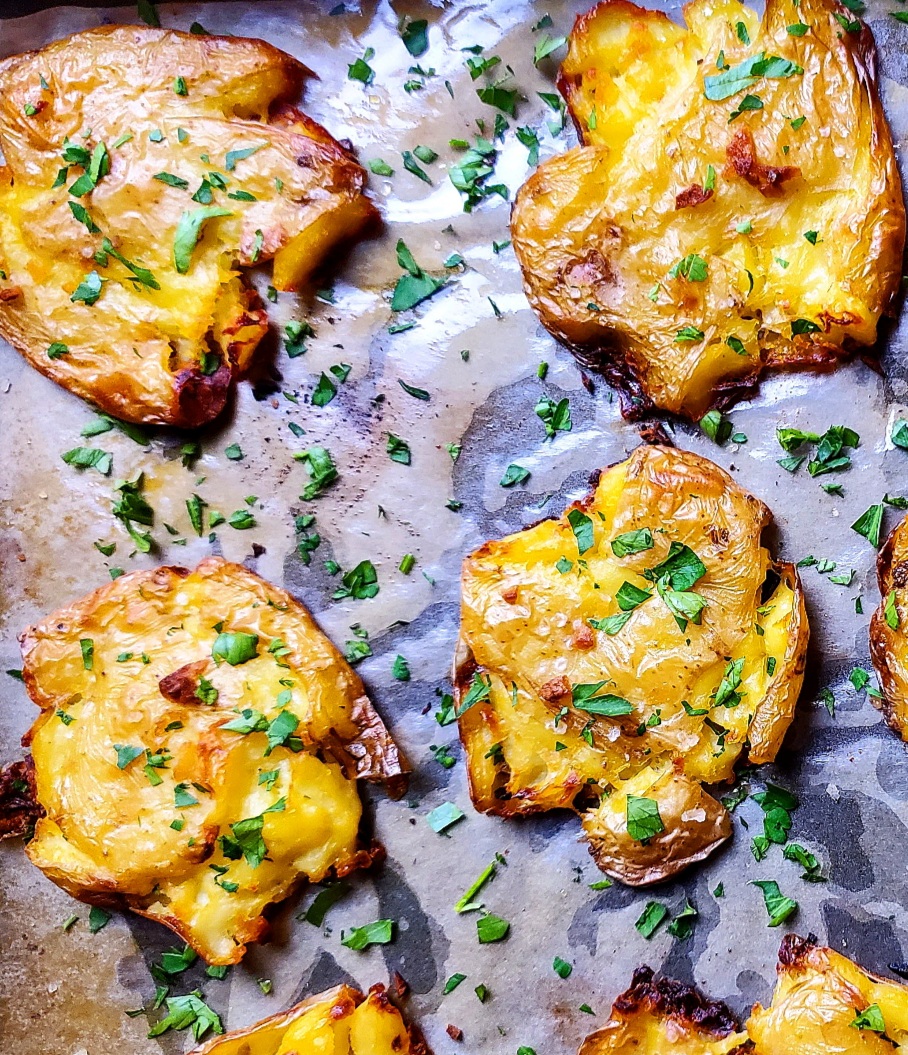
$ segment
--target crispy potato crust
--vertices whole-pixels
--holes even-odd
[[[197,427],[217,417],[267,329],[266,310],[239,269],[273,260],[275,287],[296,290],[335,245],[356,235],[377,213],[363,193],[366,175],[350,151],[288,102],[300,93],[307,70],[298,60],[259,40],[197,35],[145,27],[110,26],[93,29],[0,63],[0,145],[7,164],[0,172],[0,333],[43,374],[110,413],[130,421]]]
[[[707,459],[671,448],[646,446],[601,475],[593,493],[554,519],[481,547],[464,561],[461,632],[455,664],[455,696],[475,807],[504,817],[566,807],[581,813],[590,850],[602,870],[634,886],[655,883],[706,857],[732,833],[728,812],[702,787],[730,780],[749,740],[751,762],[772,760],[791,720],[802,680],[809,632],[798,574],[791,565],[774,563],[760,536],[772,518],[768,508]],[[657,828],[646,837],[628,829],[632,798],[658,804]],[[657,567],[676,550],[701,566],[693,582],[669,581]],[[644,548],[615,553],[614,540],[644,537]],[[608,695],[612,704],[595,704]]]
[[[265,907],[286,897],[303,878],[316,881],[367,866],[382,850],[362,846],[358,835],[362,813],[357,779],[384,781],[395,793],[403,791],[408,767],[366,695],[360,679],[296,600],[240,566],[212,557],[192,571],[168,566],[126,575],[52,615],[21,635],[24,684],[42,712],[25,738],[34,766],[34,798],[42,811],[26,854],[47,876],[77,898],[100,904],[128,908],[168,925],[212,964],[236,963],[248,943],[266,934]]]
[[[616,999],[607,1025],[586,1038],[579,1055],[745,1055],[868,1055],[890,1053],[908,1043],[908,987],[872,974],[833,950],[794,935],[786,935],[780,947],[777,984],[769,1009],[756,1004],[742,1032],[738,1032],[732,1013],[722,1003],[714,1003],[683,983],[655,976],[647,966],[635,971],[631,988]],[[881,1017],[884,1030],[858,1025],[858,1017],[873,1007]],[[874,1014],[872,1021],[876,1028],[880,1023]]]
[[[519,191],[512,214],[512,236],[528,297],[548,329],[623,391],[625,414],[636,417],[655,406],[693,419],[752,390],[766,369],[833,366],[853,348],[874,344],[879,319],[897,291],[905,239],[905,211],[893,147],[878,92],[872,31],[845,32],[839,20],[855,18],[833,0],[803,0],[794,15],[788,0],[767,0],[764,19],[736,0],[695,0],[684,8],[688,28],[625,0],[605,0],[577,19],[558,81],[583,145],[542,164]],[[787,61],[724,90],[714,79],[761,55]],[[807,28],[801,36],[787,32],[796,15]],[[745,96],[752,108],[738,110]]]
[[[408,1027],[382,985],[372,986],[367,995],[347,985],[341,986],[309,998],[289,1009],[242,1029],[219,1036],[193,1051],[192,1055],[315,1055],[319,1053],[334,1055],[431,1055],[417,1029]]]
[[[30,757],[13,763],[0,770],[0,838],[28,835],[33,831],[35,825],[44,812],[37,801],[34,771],[34,767]]]
[[[882,599],[871,619],[869,634],[872,661],[880,680],[883,696],[881,700],[873,698],[889,726],[904,740],[908,741],[908,649],[905,638],[906,622],[908,618],[908,516],[892,530],[878,556],[877,565],[878,581]],[[895,626],[888,625],[891,618]]]
[[[732,1013],[725,1004],[708,1000],[695,988],[675,980],[656,976],[649,967],[644,966],[635,970],[630,988],[615,1000],[609,1020],[604,1027],[587,1037],[578,1055],[666,1055],[671,1052],[681,1055],[731,1055],[751,1050],[742,1046],[747,1034],[742,1034]]]

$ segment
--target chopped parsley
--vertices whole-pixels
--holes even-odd
[[[798,902],[781,894],[778,883],[774,881],[752,881],[752,885],[757,886],[763,893],[765,907],[769,918],[768,926],[776,927],[790,918],[798,910]]]
[[[512,462],[507,468],[500,481],[500,486],[506,488],[526,482],[531,476],[530,471]]]
[[[477,919],[477,935],[480,944],[496,943],[504,939],[510,930],[510,924],[507,920],[488,912]]]
[[[764,52],[759,52],[740,63],[717,74],[704,77],[704,94],[710,101],[721,101],[727,99],[752,86],[761,78],[786,78],[803,73],[803,68],[792,61],[776,56],[769,56]]]
[[[445,802],[431,811],[426,818],[427,822],[432,830],[439,834],[443,833],[449,828],[464,818],[465,814],[454,802]]]
[[[356,950],[362,950],[373,944],[389,944],[393,938],[394,921],[387,919],[382,919],[361,927],[351,929],[342,939],[341,944],[346,947]]]
[[[547,438],[552,438],[560,431],[571,431],[572,425],[570,406],[568,398],[563,398],[556,403],[547,396],[542,396],[536,405],[535,410],[536,415],[542,420]]]
[[[418,264],[404,241],[399,239],[396,246],[398,264],[406,271],[397,281],[391,300],[391,310],[396,312],[408,310],[437,293],[448,282],[446,277],[436,278],[425,272]]]
[[[258,653],[258,635],[241,632],[220,632],[217,637],[212,647],[212,655],[216,662],[224,661],[233,666],[241,665],[256,657]]]
[[[644,842],[665,830],[659,811],[658,804],[654,799],[628,794],[626,806],[627,830],[630,837],[636,841]]]
[[[175,234],[173,252],[174,265],[178,273],[186,274],[189,270],[193,253],[202,233],[205,224],[211,219],[232,215],[230,210],[213,206],[192,210],[187,210],[182,213]]]

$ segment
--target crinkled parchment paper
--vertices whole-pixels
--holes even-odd
[[[552,91],[553,64],[533,68],[533,24],[550,12],[556,33],[567,32],[579,3],[363,3],[331,17],[331,3],[259,3],[160,4],[163,25],[263,37],[299,57],[320,75],[306,88],[305,109],[368,159],[385,158],[397,174],[370,180],[387,222],[383,234],[356,247],[334,273],[334,303],[284,296],[270,309],[275,325],[307,317],[318,333],[303,357],[266,352],[257,387],[243,382],[231,413],[201,436],[204,453],[191,472],[179,462],[180,436],[160,431],[146,450],[114,431],[100,440],[114,455],[113,477],[78,472],[60,460],[93,412],[0,345],[0,433],[2,437],[1,668],[19,667],[16,635],[26,624],[108,580],[107,565],[192,564],[215,551],[293,590],[340,645],[365,627],[375,654],[358,668],[417,771],[409,796],[396,803],[372,793],[375,829],[389,856],[375,874],[357,875],[321,930],[295,918],[314,896],[306,889],[277,913],[272,943],[256,947],[223,981],[209,980],[197,966],[176,981],[175,993],[200,985],[229,1028],[245,1025],[343,979],[367,986],[400,971],[412,988],[409,1010],[438,1054],[466,1051],[511,1055],[523,1044],[543,1055],[572,1055],[641,961],[692,982],[741,1011],[771,992],[780,930],[770,929],[754,879],[773,878],[801,904],[793,924],[881,971],[908,952],[908,754],[846,677],[855,664],[868,666],[866,625],[877,600],[873,549],[848,526],[882,494],[908,492],[908,455],[886,446],[889,420],[908,399],[903,327],[888,334],[884,378],[860,361],[820,379],[806,374],[773,379],[731,415],[746,444],[717,447],[691,427],[677,428],[675,442],[713,458],[774,509],[781,556],[827,558],[856,573],[849,587],[805,568],[813,636],[802,706],[773,777],[801,796],[791,836],[817,854],[830,881],[808,885],[776,847],[761,864],[752,859],[748,839],[762,828],[759,808],[748,802],[736,814],[733,845],[677,881],[651,892],[588,889],[600,875],[579,842],[574,817],[549,816],[507,823],[472,813],[455,728],[436,724],[437,690],[445,691],[457,626],[459,562],[473,546],[561,510],[566,500],[583,494],[590,471],[623,458],[640,440],[604,383],[587,392],[572,357],[545,335],[523,297],[518,269],[506,241],[509,205],[493,197],[468,216],[445,171],[457,156],[447,140],[471,137],[495,112],[478,100],[459,49],[478,43],[512,65],[525,98],[503,144],[496,177],[514,192],[527,174],[526,150],[513,136],[517,124],[539,129],[543,156],[563,150],[571,133],[553,139],[538,91]],[[110,1055],[183,1051],[185,1034],[145,1039],[153,1016],[124,1014],[149,1003],[155,987],[147,966],[177,942],[164,928],[125,914],[90,936],[87,910],[43,878],[14,842],[1,849],[0,1032],[7,1055]],[[779,424],[817,430],[844,423],[862,435],[840,498],[826,493],[803,471],[792,476],[777,466]],[[0,54],[14,53],[106,21],[135,21],[135,8],[56,7],[2,0]],[[400,273],[393,250],[398,237],[436,274],[450,253],[461,252],[467,267],[412,314],[416,327],[390,335],[389,292]],[[908,133],[908,29],[888,17],[889,4],[871,0],[867,16],[880,48],[884,101],[899,145]],[[113,483],[144,470],[157,517],[157,554],[131,557],[128,539],[110,513]],[[474,915],[457,915],[452,905],[498,852],[507,857],[482,899],[513,925],[506,943],[479,946]],[[194,491],[227,515],[254,493],[255,530],[219,528],[213,545],[191,533],[184,502]],[[655,896],[677,911],[688,897],[700,913],[691,938],[678,942],[663,930],[648,942],[633,927],[646,901]],[[0,716],[1,761],[12,760],[35,712],[18,681],[4,679]],[[308,476],[292,452],[316,442],[330,447],[341,479],[324,497],[305,506],[298,499]],[[348,568],[368,557],[377,566],[382,590],[374,601],[330,600],[337,583],[322,567],[326,559]],[[396,32],[400,15],[430,19],[430,50],[418,61],[437,72],[420,92],[402,90],[412,60]],[[340,946],[341,930],[383,917],[399,921],[395,942],[359,953]],[[533,409],[540,394],[570,398],[574,429],[548,442]],[[321,371],[341,361],[353,368],[333,403],[319,410],[306,401]],[[323,543],[307,569],[295,553],[294,514],[314,511]],[[429,186],[402,168],[401,153],[422,143],[438,151]],[[445,836],[432,833],[425,815],[449,799],[468,815]],[[347,80],[347,65],[373,47],[374,84]],[[413,465],[397,465],[385,452],[388,431],[411,443]],[[532,471],[528,484],[505,491],[497,481],[512,460]],[[435,762],[429,745],[449,744],[458,762],[449,770]],[[398,653],[411,665],[411,682],[394,681],[390,666]],[[836,693],[835,718],[815,701],[824,686]],[[567,981],[551,969],[556,954],[575,965]],[[428,403],[405,394],[398,379],[431,393]],[[457,971],[468,979],[447,997],[443,981]],[[409,577],[397,570],[408,551],[418,560]],[[108,560],[93,546],[98,541],[118,543]],[[448,1022],[465,1031],[460,1045],[445,1034]],[[223,453],[234,442],[246,453],[239,463]],[[293,420],[307,431],[298,441],[287,426]],[[60,924],[74,912],[80,920],[65,933]],[[473,991],[482,983],[491,994],[482,1004]],[[444,447],[463,444],[455,465]]]

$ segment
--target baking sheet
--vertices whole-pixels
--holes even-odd
[[[573,142],[545,131],[551,114],[535,93],[552,90],[553,63],[533,68],[533,26],[546,12],[564,34],[582,3],[363,3],[331,16],[332,3],[222,3],[158,5],[163,25],[263,37],[299,57],[321,76],[306,88],[305,110],[369,158],[384,157],[397,175],[370,180],[387,222],[381,236],[358,245],[335,274],[332,303],[284,296],[269,310],[274,324],[307,317],[318,333],[305,356],[265,355],[258,385],[240,384],[234,409],[202,437],[204,454],[191,473],[179,463],[181,436],[160,431],[146,450],[115,431],[102,437],[115,459],[112,478],[74,471],[59,459],[93,415],[89,407],[39,375],[0,341],[0,518],[0,669],[19,667],[16,633],[40,616],[107,581],[107,565],[193,564],[212,551],[241,562],[299,596],[341,646],[357,623],[368,631],[374,655],[359,666],[375,701],[417,769],[410,793],[397,804],[370,792],[376,832],[389,852],[383,869],[352,877],[350,894],[329,912],[323,931],[295,919],[314,894],[306,889],[277,912],[271,944],[256,946],[223,982],[206,979],[198,966],[179,978],[175,993],[200,985],[229,1028],[245,1025],[344,979],[365,987],[399,970],[413,989],[408,1009],[438,1055],[464,1050],[509,1055],[525,1044],[543,1055],[572,1055],[642,961],[700,986],[741,1013],[771,993],[780,929],[770,929],[754,879],[775,878],[801,905],[793,924],[881,972],[908,952],[908,874],[905,867],[908,754],[846,677],[855,664],[869,668],[866,624],[877,599],[873,549],[848,526],[881,495],[908,492],[908,454],[887,447],[888,423],[908,400],[904,323],[887,334],[884,377],[859,361],[821,379],[805,374],[772,379],[730,416],[748,443],[718,447],[689,426],[675,428],[676,443],[714,459],[774,509],[778,550],[784,559],[827,558],[856,573],[848,588],[804,569],[813,639],[801,707],[777,766],[763,772],[800,795],[791,837],[818,854],[829,883],[809,885],[776,848],[760,865],[751,856],[745,822],[760,831],[759,809],[749,802],[736,813],[732,846],[655,892],[588,889],[601,876],[577,838],[576,819],[554,815],[507,823],[472,812],[455,727],[440,728],[433,718],[447,675],[456,635],[459,562],[473,546],[556,512],[584,492],[590,471],[621,459],[640,442],[605,383],[586,391],[574,360],[545,334],[525,301],[513,252],[492,246],[507,239],[508,204],[493,197],[468,216],[445,171],[455,157],[449,138],[470,138],[495,112],[478,101],[459,49],[478,43],[512,65],[524,96],[498,161],[497,178],[515,191],[527,174],[526,149],[513,138],[518,123],[539,130],[544,158]],[[177,941],[164,928],[125,914],[90,936],[87,910],[44,879],[13,842],[0,847],[0,1032],[8,1055],[148,1055],[192,1046],[184,1033],[145,1038],[158,1014],[127,1017],[155,995],[149,965]],[[854,427],[863,439],[839,498],[827,494],[803,472],[791,476],[777,466],[776,425],[823,431],[831,423]],[[2,0],[0,54],[14,53],[106,21],[135,21],[134,7],[56,7]],[[413,314],[417,327],[389,335],[398,237],[433,271],[457,251],[468,266]],[[889,4],[871,0],[867,15],[880,49],[884,103],[898,144],[908,135],[908,29],[888,16]],[[307,569],[296,556],[293,520],[307,476],[292,451],[317,442],[329,447],[340,470],[339,484],[308,509],[324,542]],[[141,472],[157,515],[157,554],[135,557],[110,510],[113,481]],[[505,944],[478,946],[474,916],[455,914],[453,904],[498,852],[508,860],[482,899],[513,926]],[[194,490],[227,515],[255,493],[255,531],[218,530],[214,546],[190,533],[184,502]],[[651,897],[678,911],[688,897],[700,913],[691,938],[677,942],[663,930],[648,942],[632,926]],[[0,709],[0,762],[12,760],[35,711],[18,682],[5,678]],[[334,601],[324,559],[346,566],[373,559],[382,587],[374,601]],[[411,58],[396,33],[400,15],[430,20],[430,50],[418,61],[437,70],[422,92],[403,92]],[[341,930],[382,917],[399,921],[394,944],[358,952],[340,946]],[[570,398],[574,430],[547,442],[533,407],[541,393]],[[340,361],[353,367],[334,402],[320,411],[305,402],[321,371]],[[400,153],[421,143],[439,152],[428,186],[403,169]],[[446,837],[432,833],[425,814],[450,799],[468,814]],[[376,81],[367,88],[346,78],[345,67],[373,47]],[[410,441],[413,466],[392,463],[384,451],[387,431]],[[512,460],[532,471],[529,484],[504,491],[497,482]],[[448,744],[458,763],[448,771],[434,761],[430,745]],[[390,669],[395,655],[406,656],[413,680],[396,683]],[[826,686],[836,693],[836,717],[816,702]],[[404,394],[399,378],[431,393],[427,403]],[[551,969],[556,954],[575,965],[567,981]],[[447,997],[441,987],[455,971],[468,979]],[[246,452],[242,462],[228,461],[223,450],[234,441]],[[118,542],[117,554],[105,560],[94,541]],[[409,577],[396,569],[408,551],[418,559]],[[446,1035],[449,1022],[465,1031],[461,1045]],[[177,545],[162,524],[173,524],[188,543]],[[292,420],[307,430],[301,442],[287,428]],[[491,992],[483,1004],[473,991],[481,983]],[[444,447],[463,444],[455,465]],[[80,920],[65,933],[60,925],[74,912]]]

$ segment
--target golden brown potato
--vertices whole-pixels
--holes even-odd
[[[406,765],[355,673],[293,597],[237,565],[212,557],[192,572],[171,566],[125,575],[26,630],[21,637],[26,688],[42,712],[24,740],[31,748],[37,802],[44,812],[25,851],[50,879],[74,896],[97,904],[128,907],[173,929],[211,964],[234,964],[266,930],[265,907],[288,896],[302,878],[316,881],[367,865],[379,849],[362,847],[358,835],[362,811],[356,779],[386,781],[394,794],[404,791]]]
[[[793,934],[783,940],[779,955],[778,980],[770,1007],[766,1009],[756,1004],[745,1027],[759,1055],[867,1055],[878,1053],[887,1055],[908,1050],[908,986],[875,976],[832,949],[817,946]]]
[[[772,517],[768,509],[714,464],[693,454],[665,447],[640,447],[628,460],[604,472],[590,497],[569,507],[565,515],[485,545],[465,559],[462,578],[462,623],[455,673],[457,712],[468,759],[472,799],[479,810],[505,816],[564,807],[580,812],[591,852],[604,871],[634,886],[657,882],[706,856],[732,833],[728,812],[700,786],[729,781],[748,741],[750,762],[764,763],[774,758],[793,714],[802,679],[808,630],[800,581],[792,565],[775,563],[759,538]]]
[[[407,1027],[399,1011],[390,1001],[381,985],[372,986],[367,996],[346,984],[310,998],[285,1011],[243,1029],[215,1038],[194,1051],[194,1055],[427,1055],[427,1049],[416,1031]]]
[[[898,287],[905,234],[905,213],[893,148],[877,90],[874,46],[870,30],[834,0],[767,0],[764,19],[736,0],[696,0],[685,7],[686,30],[664,15],[623,0],[606,0],[576,21],[559,81],[583,145],[541,165],[519,192],[512,216],[512,237],[529,299],[548,329],[623,390],[628,415],[656,406],[697,420],[709,407],[751,390],[765,368],[832,365],[850,349],[874,343],[878,321]]]
[[[870,645],[873,664],[880,679],[882,699],[873,699],[880,708],[887,723],[902,739],[908,741],[908,647],[905,635],[908,616],[908,516],[891,531],[879,554],[877,562],[877,572],[882,601],[872,617],[870,625]]]
[[[110,26],[87,31],[0,64],[0,144],[8,167],[0,167],[0,333],[42,373],[112,414],[133,421],[196,427],[216,417],[267,329],[266,311],[239,269],[273,259],[275,287],[296,290],[333,245],[356,234],[376,213],[363,191],[366,174],[349,151],[288,102],[299,94],[307,70],[298,61],[260,40],[187,34],[144,27]]]
[[[672,979],[654,978],[653,971],[644,967],[635,972],[631,988],[616,999],[608,1024],[588,1037],[580,1049],[580,1055],[711,1055],[881,1055],[908,1050],[908,987],[873,975],[838,953],[792,934],[785,937],[780,948],[777,985],[769,1009],[756,1004],[744,1030],[739,1032],[731,1012],[723,1004],[709,1001],[696,990]]]
[[[579,1055],[710,1055],[740,1055],[751,1050],[745,1033],[739,1032],[734,1016],[724,1004],[708,1000],[696,989],[678,981],[655,976],[649,967],[641,967],[634,972],[631,987],[615,1000],[609,1020],[603,1027],[587,1037],[580,1049]]]

